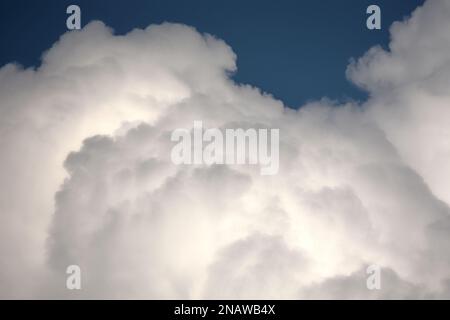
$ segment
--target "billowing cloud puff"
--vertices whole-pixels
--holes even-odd
[[[236,70],[234,51],[222,41],[183,25],[164,24],[118,36],[100,22],[93,22],[78,32],[68,32],[44,55],[41,67],[25,70],[13,63],[0,68],[0,149],[0,174],[2,186],[0,197],[0,298],[409,298],[450,297],[450,40],[449,1],[430,0],[407,20],[392,25],[389,52],[377,47],[349,65],[347,77],[370,93],[370,99],[362,105],[355,103],[338,105],[325,99],[293,110],[254,87],[234,83],[228,75]],[[278,128],[280,132],[280,163],[278,175],[263,176],[255,165],[175,165],[171,160],[171,132],[178,128],[192,128],[195,120],[201,120],[207,128]],[[78,264],[82,271],[82,290],[66,290],[66,266]],[[366,267],[375,264],[381,267],[381,290],[366,289]]]

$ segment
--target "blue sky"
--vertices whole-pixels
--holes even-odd
[[[231,46],[238,56],[238,72],[233,76],[236,81],[254,85],[282,100],[288,106],[296,108],[308,101],[318,99],[324,96],[342,101],[348,99],[365,100],[365,94],[345,79],[345,70],[350,57],[358,57],[375,44],[386,46],[389,41],[389,26],[393,21],[401,20],[424,1],[420,0],[401,1],[397,0],[353,0],[339,1],[329,0],[239,1],[233,0],[225,1],[195,0],[191,1],[149,0],[116,1],[108,0],[68,1],[55,0],[43,1],[2,0],[0,7],[1,38],[3,43],[0,53],[0,64],[16,61],[27,67],[38,64],[41,53],[50,47],[66,29],[65,23],[66,17],[65,9],[70,4],[77,4],[81,6],[83,26],[92,20],[101,20],[121,34],[137,27],[143,28],[153,23],[160,23],[166,21],[183,23],[196,27],[199,31],[211,33],[224,40]],[[382,31],[370,31],[365,28],[366,9],[369,4],[378,4],[382,11]]]

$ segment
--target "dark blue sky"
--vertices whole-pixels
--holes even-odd
[[[365,94],[348,82],[345,77],[345,70],[350,58],[362,55],[367,49],[376,44],[386,46],[389,40],[388,28],[393,21],[402,19],[410,14],[414,8],[422,4],[424,0],[288,0],[228,1],[208,0],[129,0],[125,1],[101,0],[68,1],[64,0],[2,0],[0,4],[0,31],[1,37],[0,66],[13,60],[27,67],[37,65],[42,52],[50,47],[66,29],[66,7],[70,4],[78,4],[82,11],[82,26],[95,19],[101,20],[115,29],[116,33],[123,34],[134,28],[167,21],[184,23],[196,27],[199,31],[211,33],[224,40],[231,46],[238,56],[238,73],[233,77],[236,81],[254,85],[282,100],[288,105],[295,108],[308,101],[326,96],[333,99],[365,99]],[[382,31],[371,31],[366,28],[366,7],[371,4],[380,5],[382,12]]]

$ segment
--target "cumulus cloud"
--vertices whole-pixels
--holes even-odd
[[[389,51],[376,47],[349,65],[346,76],[371,94],[365,104],[349,103],[340,105],[324,99],[294,110],[256,88],[232,82],[229,74],[236,71],[236,55],[223,41],[183,25],[165,23],[119,36],[100,22],[89,23],[82,31],[65,33],[42,57],[42,65],[31,70],[10,63],[0,69],[0,149],[2,192],[0,196],[0,297],[7,298],[402,298],[449,297],[450,288],[450,26],[450,2],[441,0],[429,0],[406,20],[392,25]],[[261,176],[257,167],[249,165],[174,165],[170,159],[172,130],[192,127],[195,120],[201,120],[206,128],[280,128],[280,165],[278,175]],[[65,288],[66,268],[75,263],[82,269],[82,291],[70,291]],[[366,267],[372,263],[382,267],[381,290],[371,291],[366,288]]]

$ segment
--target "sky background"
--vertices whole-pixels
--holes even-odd
[[[405,299],[450,298],[450,0],[404,1],[373,1],[381,7],[382,31],[368,31],[366,25],[368,1],[178,1],[29,1],[1,1],[0,109],[0,299],[93,299]],[[204,163],[178,165],[174,159],[181,142],[173,134],[182,128],[188,147],[195,121],[202,121],[203,128],[230,129],[279,129],[278,139],[258,139],[258,164]],[[66,31],[67,7],[75,2],[82,8],[82,31]],[[81,271],[82,290],[69,290],[67,269],[75,264]],[[382,276],[379,291],[367,286],[368,272],[374,265]],[[271,175],[261,175],[261,168],[268,166],[260,155],[269,149],[277,170]],[[206,134],[200,147],[206,157],[220,137],[208,143]],[[216,155],[236,156],[226,145]],[[255,148],[249,148],[243,159],[249,159]]]
[[[227,42],[237,54],[238,71],[234,77],[237,82],[254,85],[282,100],[288,106],[296,108],[309,101],[327,97],[341,101],[349,99],[364,100],[367,94],[356,87],[345,78],[345,70],[351,57],[357,58],[375,44],[387,46],[389,39],[389,27],[393,21],[402,20],[411,13],[413,9],[422,4],[423,0],[394,1],[390,0],[354,0],[336,1],[332,0],[280,1],[238,1],[234,0],[224,1],[196,0],[191,1],[147,0],[115,1],[111,0],[79,1],[54,0],[45,1],[3,0],[0,4],[0,32],[3,44],[0,53],[0,66],[12,61],[17,61],[26,67],[38,65],[41,53],[48,49],[66,30],[66,7],[71,4],[79,4],[82,12],[82,26],[93,20],[100,20],[114,29],[117,34],[123,34],[135,28],[144,28],[151,24],[167,21],[181,23],[193,26],[201,32],[208,32]],[[382,30],[367,30],[366,25],[366,8],[371,4],[378,4],[382,10]]]

